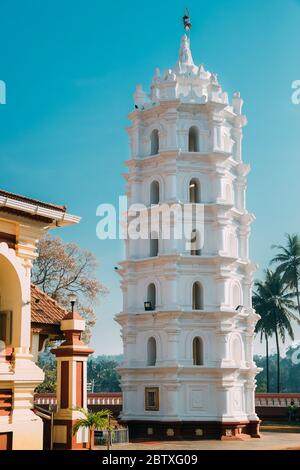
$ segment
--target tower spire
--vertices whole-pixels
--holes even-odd
[[[197,73],[198,69],[195,65],[193,59],[190,47],[190,32],[192,25],[188,8],[186,8],[184,15],[182,19],[185,32],[182,38],[181,43],[179,54],[179,58],[175,68],[175,72],[178,73],[192,72]]]

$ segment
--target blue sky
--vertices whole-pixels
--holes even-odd
[[[50,202],[67,205],[69,212],[82,216],[81,225],[55,232],[66,240],[79,242],[81,246],[95,252],[100,263],[99,276],[111,293],[101,304],[92,344],[97,353],[120,353],[121,349],[118,325],[113,323],[113,316],[122,308],[118,277],[113,268],[123,256],[122,242],[96,240],[96,207],[103,202],[115,204],[125,188],[121,173],[125,171],[123,162],[129,156],[128,141],[125,129],[128,124],[127,115],[132,109],[132,94],[137,83],[149,86],[155,67],[168,68],[176,62],[182,33],[181,22],[185,3],[178,0],[126,1],[102,2],[98,0],[43,0],[2,0],[0,19],[0,78],[7,84],[7,104],[0,107],[0,187]],[[300,142],[300,107],[291,103],[291,83],[300,78],[300,0],[189,0],[193,26],[191,43],[195,62],[204,64],[208,70],[218,73],[220,82],[230,95],[237,90],[241,91],[245,104],[244,110],[249,122],[244,135],[244,160],[252,165],[248,188],[248,208],[256,214],[251,241],[251,258],[264,269],[272,255],[270,245],[283,242],[284,232],[300,232],[299,190]]]

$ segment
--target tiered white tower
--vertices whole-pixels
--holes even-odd
[[[148,96],[139,85],[134,96],[135,111],[129,115],[132,125],[129,130],[132,158],[128,161],[127,192],[129,205],[139,203],[146,205],[147,211],[156,210],[163,204],[202,204],[204,208],[204,234],[193,233],[197,245],[188,247],[187,240],[154,240],[126,240],[126,260],[120,264],[124,304],[122,312],[115,318],[121,326],[124,345],[124,361],[120,370],[122,379],[123,403],[122,420],[129,425],[131,437],[156,438],[236,438],[246,434],[258,438],[259,432],[254,398],[256,367],[253,361],[253,334],[257,316],[252,308],[251,299],[252,276],[256,266],[249,261],[248,244],[250,226],[255,217],[247,212],[245,205],[246,179],[250,167],[242,162],[242,128],[247,122],[242,113],[243,102],[239,93],[235,93],[231,105],[218,82],[217,76],[194,64],[190,48],[190,39],[184,34],[181,42],[179,60],[173,69],[169,69],[161,76],[157,69]]]

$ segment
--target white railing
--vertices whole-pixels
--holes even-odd
[[[115,398],[109,397],[88,397],[88,405],[121,405],[122,403],[122,398],[120,397],[113,397]]]
[[[291,404],[292,401],[298,407],[300,407],[300,394],[294,394],[296,395],[290,394],[258,394],[255,398],[255,406],[258,407],[289,407]]]
[[[43,396],[35,395],[34,401],[35,405],[55,405],[57,404],[57,400],[55,396]]]
[[[122,395],[118,396],[111,396],[103,394],[94,394],[91,396],[88,395],[88,405],[121,406],[122,404]],[[39,406],[44,405],[56,405],[57,401],[56,396],[51,394],[36,394],[34,398],[34,403]]]

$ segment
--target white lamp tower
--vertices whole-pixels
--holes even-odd
[[[259,420],[255,412],[255,377],[258,371],[253,361],[253,335],[257,317],[251,303],[252,280],[255,269],[249,258],[248,243],[253,215],[248,212],[245,205],[246,179],[250,169],[242,160],[242,130],[247,121],[242,112],[243,99],[235,92],[231,103],[219,83],[216,75],[194,64],[189,38],[185,33],[181,41],[178,61],[172,69],[168,69],[161,75],[157,68],[149,95],[138,85],[134,97],[135,110],[128,116],[132,123],[129,132],[131,143],[131,159],[126,162],[129,170],[126,176],[128,204],[145,204],[145,212],[158,211],[162,205],[189,204],[204,208],[204,229],[202,233],[192,231],[190,247],[185,239],[162,239],[160,235],[151,234],[151,239],[126,240],[126,260],[121,263],[119,272],[122,278],[123,310],[115,319],[121,326],[124,345],[124,361],[120,369],[122,379],[123,401],[122,419],[129,425],[131,438],[170,439],[241,438],[246,435],[259,438]],[[187,13],[184,18],[185,30],[192,27]]]

